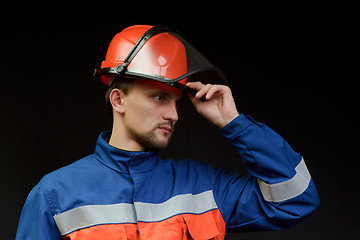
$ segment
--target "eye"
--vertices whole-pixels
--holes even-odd
[[[163,96],[159,95],[155,96],[154,95],[155,100],[160,102],[161,101],[163,100]]]

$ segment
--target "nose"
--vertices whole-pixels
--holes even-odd
[[[172,102],[168,104],[163,114],[163,118],[164,120],[173,121],[171,122],[176,123],[178,119],[178,115],[176,103],[174,102]]]

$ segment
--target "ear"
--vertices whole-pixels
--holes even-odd
[[[110,94],[109,99],[110,97],[111,106],[112,104],[113,111],[120,113],[124,113],[124,110],[123,99],[125,96],[125,95],[122,90],[117,89],[113,89]]]

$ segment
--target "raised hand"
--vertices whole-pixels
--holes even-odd
[[[194,105],[197,112],[203,116],[209,121],[219,127],[223,127],[226,125],[239,115],[232,94],[231,90],[228,86],[220,85],[215,85],[209,84],[205,85],[200,82],[189,82],[186,86],[198,92],[194,95],[188,94],[190,99]]]

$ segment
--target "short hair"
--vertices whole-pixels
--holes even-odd
[[[127,95],[133,85],[133,80],[128,78],[124,78],[116,77],[114,80],[110,81],[110,83],[105,95],[105,97],[106,109],[110,116],[114,115],[113,114],[112,111],[112,107],[110,99],[110,92],[111,94],[112,90],[117,89],[122,90],[125,95]]]

